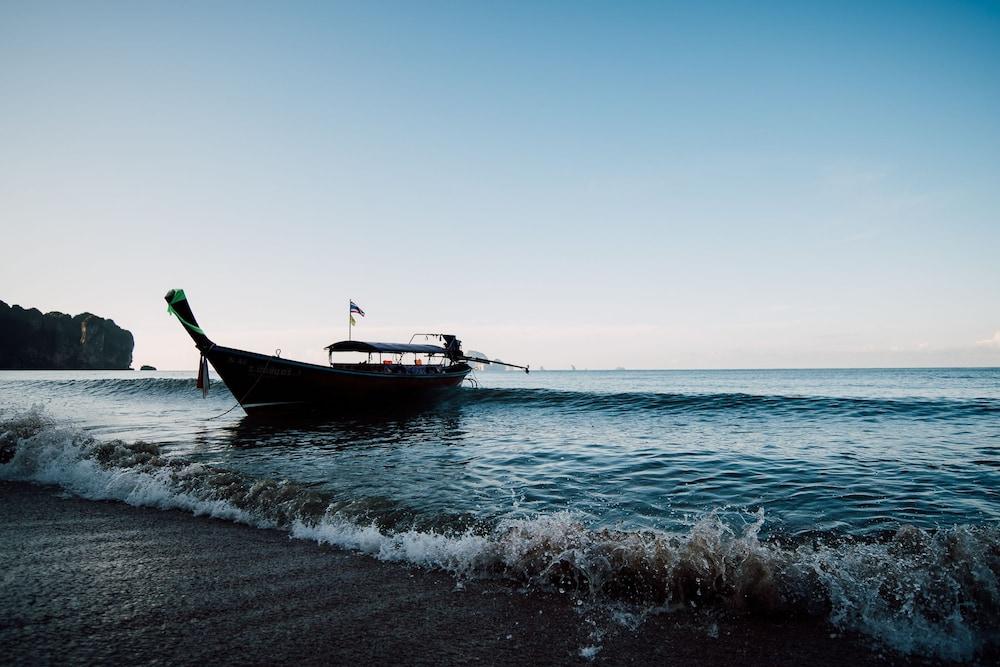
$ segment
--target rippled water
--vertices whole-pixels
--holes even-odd
[[[792,534],[839,531],[855,535],[894,530],[904,523],[922,527],[996,521],[1000,516],[1000,370],[962,370],[622,372],[483,373],[481,390],[465,389],[435,410],[396,418],[276,424],[250,420],[238,409],[217,419],[205,420],[229,408],[234,400],[220,383],[204,401],[186,374],[90,373],[7,373],[0,376],[0,406],[43,405],[48,412],[103,436],[157,442],[170,454],[255,475],[285,478],[328,492],[340,500],[437,525],[460,517],[486,519],[521,513],[573,510],[595,525],[634,528],[676,529],[696,521],[705,511],[767,512],[766,533]]]
[[[689,573],[699,596],[709,581],[722,599],[776,581],[765,598],[828,609],[831,620],[878,637],[897,648],[965,658],[994,640],[1000,604],[1000,369],[911,370],[483,373],[480,390],[465,388],[432,410],[402,416],[285,423],[255,421],[244,416],[220,383],[204,401],[185,373],[0,373],[0,430],[19,453],[5,475],[59,483],[95,497],[141,498],[291,529],[303,536],[459,572],[490,572],[538,582],[568,577],[597,595],[637,597],[656,604],[686,599]]]

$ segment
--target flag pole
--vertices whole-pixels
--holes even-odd
[[[351,308],[350,305],[351,301],[349,298],[349,335],[348,340],[350,341],[351,340],[352,328],[351,324],[352,318]]]

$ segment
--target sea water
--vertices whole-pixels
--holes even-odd
[[[509,580],[520,589],[568,590],[591,603],[627,604],[636,609],[678,610],[700,605],[822,616],[836,627],[863,633],[899,651],[965,660],[997,645],[1000,622],[1000,369],[908,369],[892,370],[659,371],[480,373],[479,388],[464,387],[434,408],[410,414],[273,422],[247,418],[221,382],[203,400],[191,373],[117,372],[0,372],[0,478],[56,484],[85,497],[177,508],[290,531],[292,535],[466,576]]]

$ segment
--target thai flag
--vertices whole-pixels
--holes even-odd
[[[366,316],[364,312],[354,301],[350,301],[350,313],[352,314],[356,313],[362,316]]]

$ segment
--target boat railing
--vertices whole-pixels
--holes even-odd
[[[412,344],[414,339],[419,336],[423,336],[426,341],[431,338],[435,338],[439,340],[443,340],[443,334],[437,333],[414,333],[409,340],[409,343]]]

